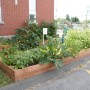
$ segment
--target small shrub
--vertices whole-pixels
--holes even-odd
[[[0,37],[0,45],[10,45],[11,43],[11,39],[7,38]]]
[[[70,30],[69,32],[68,30],[67,36],[65,38],[65,43],[64,43],[68,48],[68,49],[71,53],[76,54],[83,49],[87,49],[90,48],[90,31],[88,30],[83,31],[75,30]]]
[[[28,22],[27,26],[26,26],[23,28],[17,29],[15,38],[14,38],[19,47],[17,47],[21,50],[26,50],[32,48],[37,47],[40,41],[40,38],[41,36],[39,28],[37,24],[33,23],[29,24]]]
[[[48,36],[50,36],[55,37],[56,35],[57,26],[56,25],[53,21],[53,23],[49,23],[43,22],[40,26],[41,32],[43,28],[48,28]]]

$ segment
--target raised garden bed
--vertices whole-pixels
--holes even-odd
[[[9,84],[10,84],[14,82],[3,72],[0,68],[0,88]]]
[[[0,51],[3,49],[7,49],[11,47],[11,45],[0,45]]]
[[[0,59],[0,68],[14,81],[22,80],[36,75],[46,72],[50,70],[54,70],[55,69],[55,65],[51,63],[49,64],[43,64],[41,65],[39,64],[31,66],[21,69],[14,70],[14,68],[13,70],[10,66],[6,66],[8,65],[2,63]],[[64,63],[65,64],[63,65],[68,64],[76,60],[78,60],[85,57],[90,55],[90,49],[85,51],[84,50],[79,53],[75,58],[71,58],[71,57],[63,59]]]

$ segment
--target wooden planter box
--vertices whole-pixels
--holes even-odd
[[[52,70],[56,67],[52,64],[45,64],[41,65],[39,64],[31,66],[21,69],[19,69],[15,70],[6,65],[1,62],[0,63],[0,67],[10,78],[14,81],[22,80],[36,75],[43,73],[50,70]]]
[[[11,45],[0,45],[0,51],[3,49],[7,49],[11,47]]]
[[[51,70],[55,69],[55,65],[51,63],[47,64],[43,64],[41,65],[39,64],[27,67],[23,69],[19,69],[15,70],[5,64],[3,64],[0,60],[0,68],[14,81],[22,80],[36,75],[46,72],[50,70]],[[64,65],[66,64],[70,64],[68,63],[72,62],[76,60],[80,60],[78,59],[83,58],[90,55],[90,50],[85,50],[87,51],[81,51],[75,58],[71,58],[71,57],[63,59],[64,63]]]

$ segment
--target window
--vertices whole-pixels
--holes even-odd
[[[36,17],[35,18],[35,14],[30,14],[30,20],[33,21],[34,21]]]
[[[31,22],[36,22],[36,0],[29,0],[29,17]]]
[[[0,1],[0,22],[2,22],[1,10],[1,0]]]
[[[0,24],[4,24],[4,22],[2,20],[2,16],[1,5],[1,0],[0,1]]]

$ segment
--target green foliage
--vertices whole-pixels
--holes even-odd
[[[47,43],[43,46],[39,47],[40,53],[42,53],[40,59],[43,58],[40,62],[42,62],[43,59],[47,58],[49,58],[46,60],[50,61],[49,60],[50,57],[52,60],[52,58],[56,59],[59,58],[59,54],[57,53],[60,53],[61,50],[60,45],[60,40],[58,39],[53,40],[53,38],[51,36],[48,41],[48,43]]]
[[[71,21],[70,17],[67,13],[66,18],[66,20],[69,21]]]
[[[11,53],[11,50],[9,49],[7,50],[3,50],[2,52],[2,56],[1,54],[3,61],[3,63],[5,63],[10,66],[12,66],[16,69],[20,69],[31,65],[39,63],[38,62],[37,60],[38,56],[38,50],[37,49],[33,49],[24,51],[21,51],[17,50]]]
[[[42,46],[32,49],[24,51],[21,51],[17,50],[17,47],[12,47],[6,50],[7,49],[3,49],[2,53],[1,57],[2,56],[3,63],[5,63],[10,66],[14,67],[15,69],[19,69],[29,66],[39,63],[41,64],[48,63],[53,63],[58,67],[62,66],[63,63],[62,58],[66,57],[70,54],[67,53],[70,53],[65,50],[67,49],[62,47],[64,46],[62,46],[60,38],[53,39],[52,37],[49,37],[48,42],[47,41],[46,45]]]
[[[73,17],[69,18],[71,17],[67,14],[66,16],[66,20],[69,21],[77,23],[81,22],[80,21],[78,17]]]
[[[54,38],[50,37],[48,43],[46,45],[39,47],[40,52],[41,54],[40,53],[41,56],[39,58],[39,62],[42,63],[51,63],[51,62],[55,64],[57,68],[63,65],[63,63],[62,58],[67,57],[69,55],[70,57],[71,54],[67,51],[65,50],[67,49],[63,48],[62,44],[61,46],[61,42],[60,38],[52,39]]]
[[[67,34],[67,36],[65,38],[65,44],[68,48],[69,51],[74,54],[77,54],[80,50],[90,48],[90,30],[81,31],[77,30],[73,31],[75,30],[70,30]]]
[[[10,45],[12,43],[10,41],[11,39],[0,37],[0,45]]]
[[[80,22],[78,18],[79,17],[73,17],[72,16],[71,21],[75,23],[79,23]]]
[[[50,23],[43,22],[40,26],[41,32],[43,28],[48,28],[48,36],[50,36],[55,37],[56,35],[57,25],[54,23],[56,22]]]
[[[23,50],[27,50],[32,48],[36,48],[39,44],[42,38],[43,28],[46,28],[44,27],[48,28],[48,35],[51,36],[55,36],[56,32],[56,25],[55,27],[54,23],[51,23],[47,24],[49,23],[44,23],[40,26],[37,25],[39,24],[27,22],[27,25],[25,27],[17,29],[16,32],[15,38],[14,36],[12,39],[12,41],[16,44],[18,45],[18,49]]]
[[[0,71],[0,88],[9,84],[13,83],[13,81],[6,75],[5,74],[1,69]]]
[[[15,54],[16,47],[10,47],[12,48],[4,49],[0,52],[0,56],[2,57],[2,61],[8,65],[13,65],[14,59],[13,55]]]
[[[51,63],[55,64],[57,68],[63,65],[63,63],[62,59],[66,57],[73,56],[74,56],[83,49],[87,49],[90,48],[90,30],[81,31],[77,30],[69,30],[67,33],[66,37],[65,38],[65,43],[63,43],[62,45],[61,40],[60,38],[55,38],[49,37],[47,38],[47,42],[46,44],[42,46],[38,46],[38,47],[33,49],[22,51],[18,50],[18,49],[17,45],[16,47],[12,47],[7,49],[3,49],[3,50],[0,54],[2,58],[2,61],[8,65],[14,67],[15,69],[19,69],[29,66],[34,65],[38,63],[43,64],[47,63]],[[25,32],[24,33],[25,35]]]
[[[39,28],[37,24],[33,23],[27,23],[27,26],[23,27],[24,28],[17,29],[15,38],[14,39],[19,46],[19,49],[22,50],[26,50],[32,48],[37,47],[40,41],[41,35],[40,29]]]

